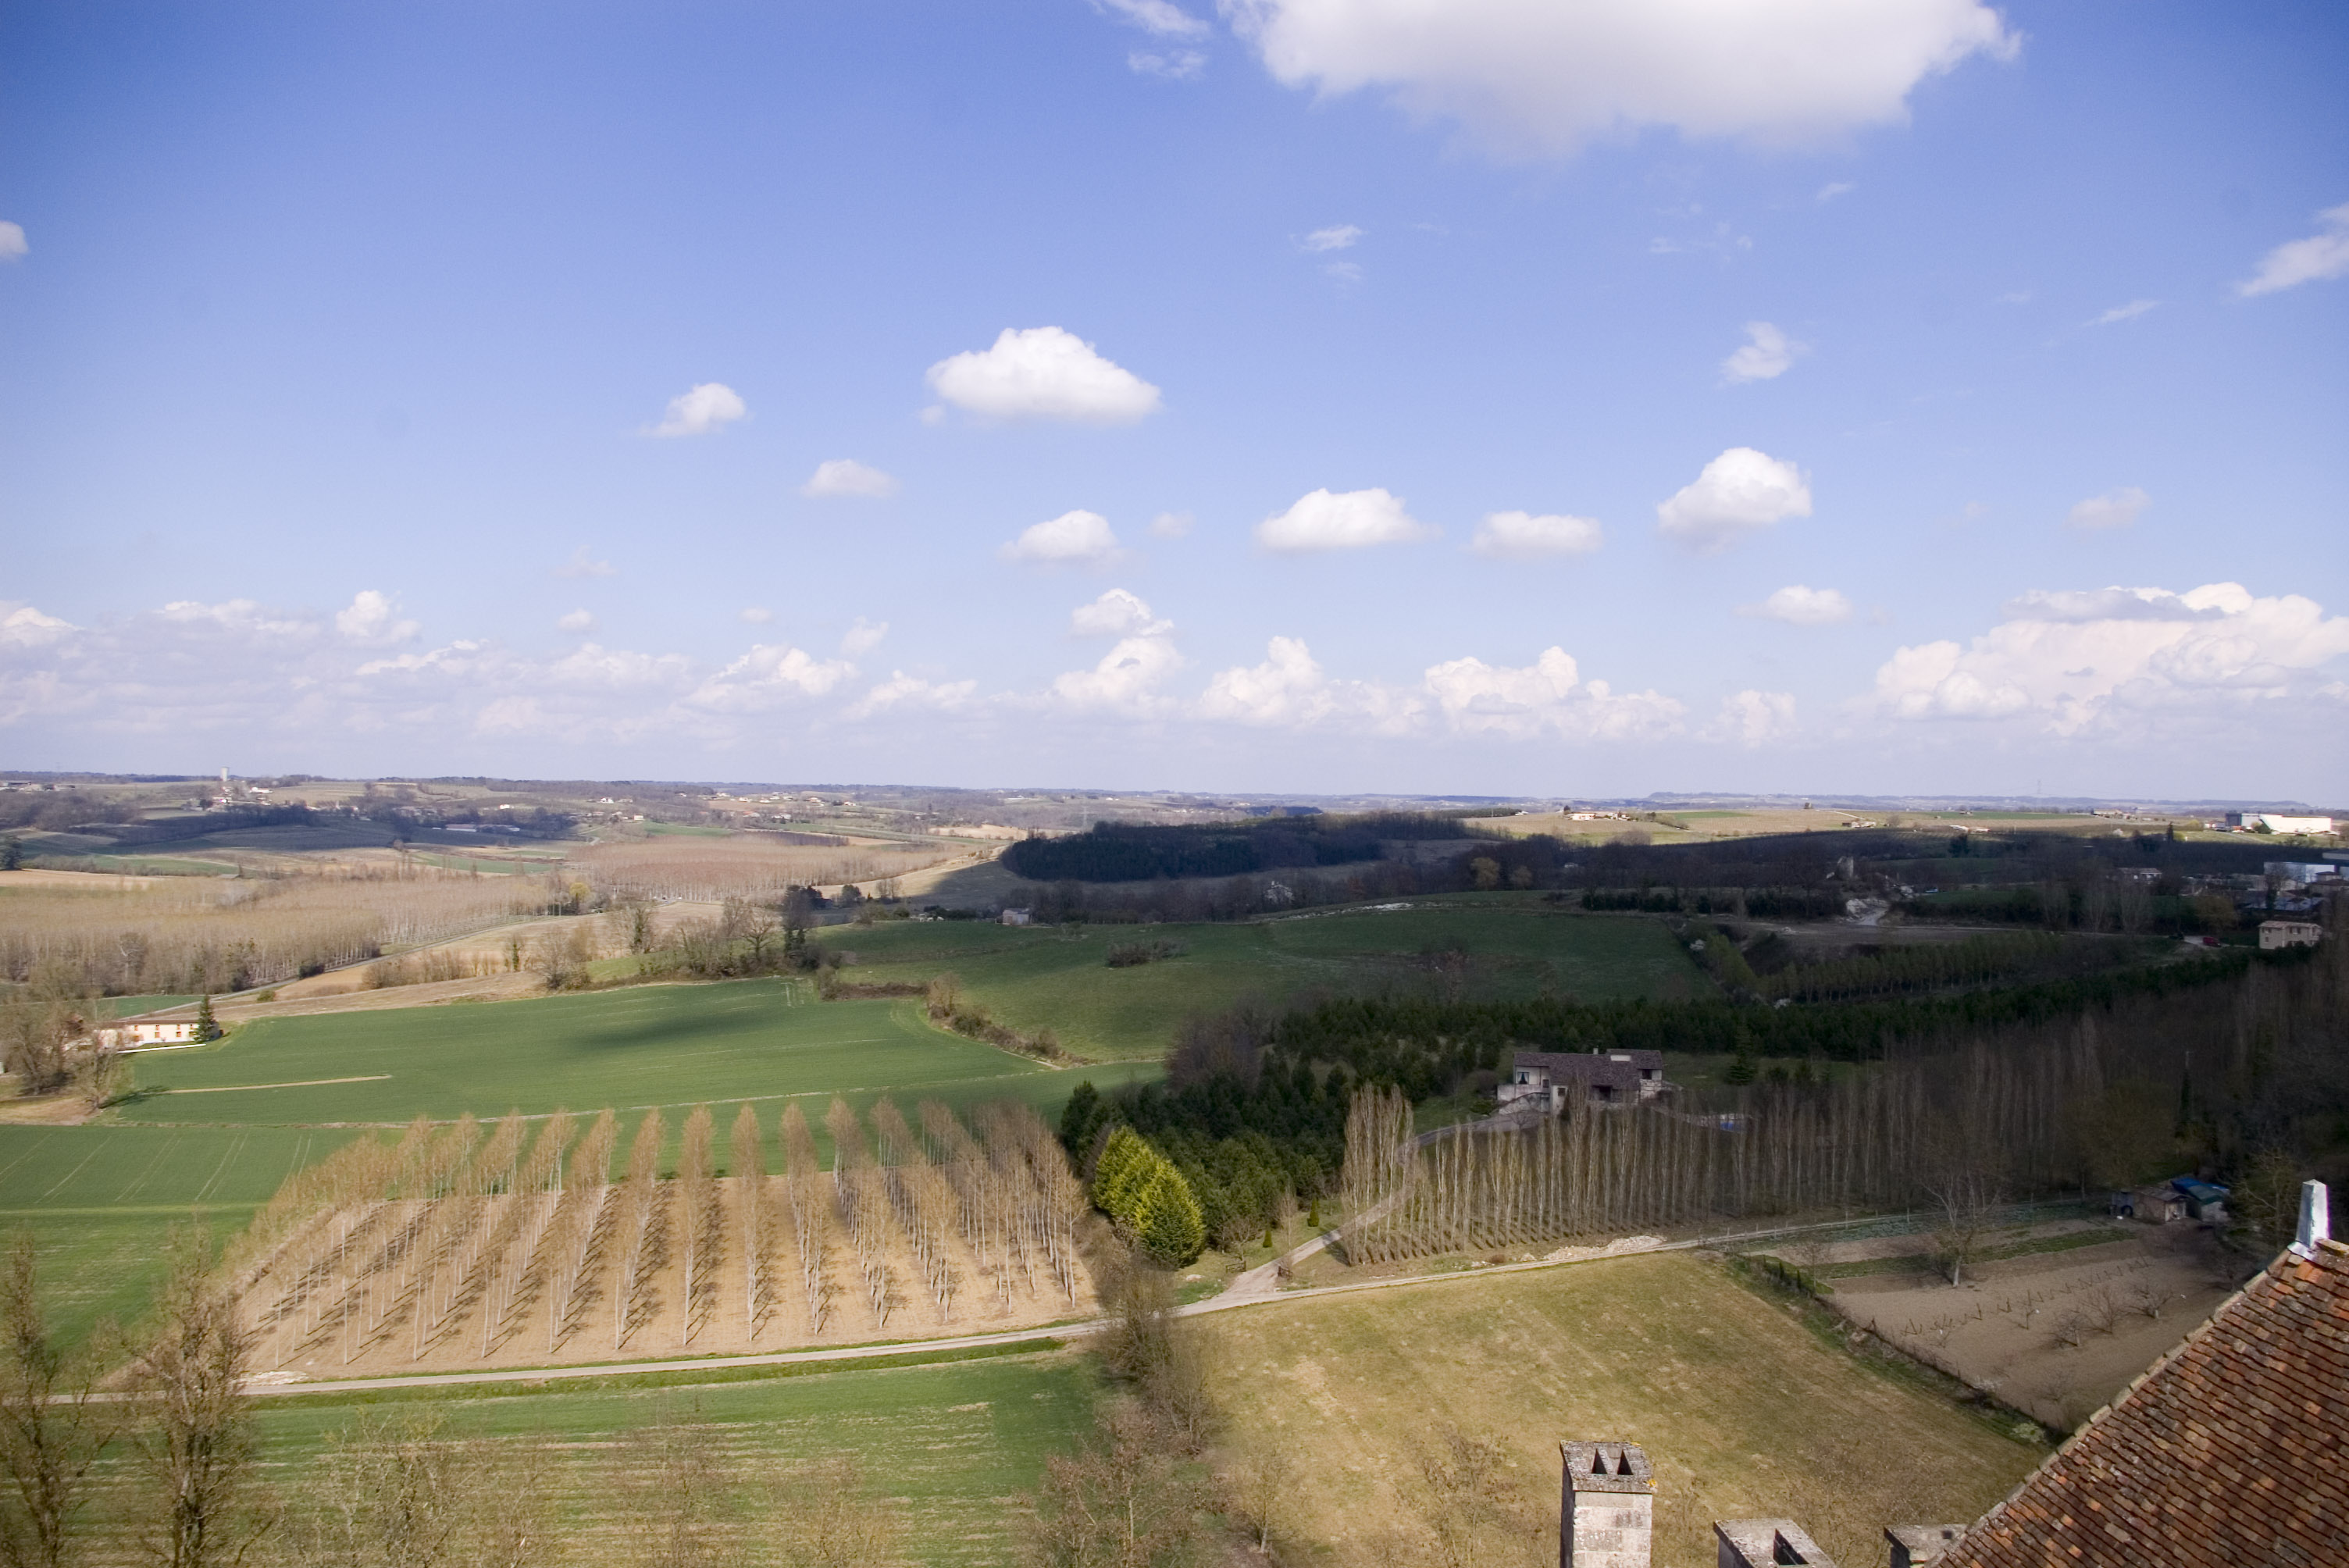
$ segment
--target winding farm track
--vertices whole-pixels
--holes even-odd
[[[725,1357],[650,1359],[631,1362],[342,1379],[250,1379],[240,1391],[256,1397],[327,1395],[499,1384],[523,1384],[674,1373],[714,1372],[753,1367],[865,1361],[1066,1340],[1089,1336],[1108,1326],[1099,1317],[1002,1332],[857,1346]],[[1697,1250],[1883,1222],[1884,1215],[1700,1237],[1582,1257],[1484,1266],[1452,1273],[1285,1290],[1268,1286],[1243,1291],[1238,1287],[1260,1275],[1269,1283],[1271,1264],[1238,1276],[1223,1294],[1176,1309],[1175,1315],[1188,1317],[1248,1307],[1380,1290],[1438,1284],[1537,1270],[1580,1266],[1618,1258]],[[1328,1233],[1285,1256],[1309,1255],[1339,1234]]]

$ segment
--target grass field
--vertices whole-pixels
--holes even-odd
[[[1655,1561],[1660,1568],[1702,1568],[1713,1563],[1713,1519],[1791,1516],[1843,1564],[1881,1563],[1884,1523],[1971,1522],[2043,1458],[2043,1449],[2004,1434],[1923,1385],[1879,1371],[1819,1337],[1785,1305],[1737,1284],[1721,1265],[1677,1253],[1309,1301],[1208,1317],[1215,1387],[1238,1451],[1284,1450],[1299,1472],[1286,1525],[1299,1561],[1374,1563],[1394,1540],[1418,1544],[1427,1510],[1418,1453],[1448,1425],[1495,1442],[1507,1454],[1506,1524],[1495,1532],[1490,1562],[1556,1562],[1560,1440],[1599,1439],[1642,1443],[1658,1475]]]
[[[459,1115],[662,1106],[842,1093],[858,1100],[884,1093],[957,1101],[1022,1093],[1036,1079],[1066,1092],[1065,1078],[1030,1060],[940,1031],[905,1001],[787,1002],[810,991],[790,981],[755,980],[711,985],[646,987],[512,1002],[273,1019],[244,1026],[215,1048],[140,1055],[134,1063],[140,1097],[119,1111],[124,1120],[150,1123],[400,1123],[422,1113],[441,1119]]]
[[[1428,954],[1455,945],[1469,955],[1457,979],[1462,995],[1475,998],[1527,998],[1547,990],[1589,999],[1697,995],[1710,983],[1660,922],[1563,913],[1535,900],[1470,896],[1413,900],[1409,908],[1319,913],[1243,924],[1018,928],[975,922],[934,922],[827,929],[822,940],[858,960],[845,975],[854,981],[922,981],[949,972],[1001,1021],[1026,1033],[1051,1027],[1066,1049],[1104,1060],[1154,1057],[1164,1051],[1183,1016],[1255,998],[1276,1005],[1316,990],[1337,994],[1408,993],[1445,983]],[[1176,941],[1187,950],[1174,959],[1113,970],[1105,964],[1110,946],[1139,941]]]
[[[300,1129],[181,1129],[108,1127],[0,1127],[0,1228],[30,1230],[39,1248],[45,1292],[60,1333],[77,1339],[102,1316],[129,1321],[144,1309],[160,1272],[162,1243],[171,1225],[201,1219],[221,1243],[243,1229],[254,1212],[295,1170],[315,1161],[356,1134],[347,1131]]]

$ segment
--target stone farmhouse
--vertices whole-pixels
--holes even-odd
[[[99,1028],[93,1033],[99,1048],[118,1050],[130,1050],[196,1042],[198,1025],[193,1021],[150,1021],[127,1022]]]
[[[1893,1524],[1884,1530],[1892,1568],[2051,1568],[2107,1563],[2135,1568],[2239,1568],[2349,1563],[2349,1244],[2331,1240],[2327,1189],[2315,1181],[2304,1184],[2298,1240],[2108,1407],[2095,1413],[2011,1494],[1972,1524]],[[1560,1568],[1651,1568],[1653,1473],[1644,1451],[1630,1443],[1565,1443]],[[1717,1568],[1795,1564],[1835,1568],[1832,1559],[1791,1519],[1744,1519],[1715,1522]]]
[[[1569,1103],[1626,1107],[1652,1099],[1668,1091],[1661,1052],[1650,1050],[1593,1051],[1585,1053],[1516,1052],[1508,1079],[1496,1087],[1496,1098],[1500,1110],[1559,1112]]]

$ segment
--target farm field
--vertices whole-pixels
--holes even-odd
[[[1278,1449],[1312,1474],[1313,1485],[1291,1488],[1285,1528],[1300,1561],[1377,1562],[1394,1545],[1404,1561],[1423,1548],[1426,1509],[1417,1444],[1437,1440],[1446,1426],[1500,1447],[1508,1462],[1490,1561],[1555,1560],[1560,1440],[1598,1438],[1642,1443],[1657,1472],[1655,1560],[1660,1568],[1709,1568],[1714,1518],[1792,1516],[1843,1563],[1880,1563],[1884,1523],[1971,1521],[2013,1486],[2044,1454],[1930,1391],[1877,1371],[1817,1336],[1785,1307],[1735,1282],[1720,1264],[1673,1253],[1257,1308],[1206,1317],[1214,1391],[1230,1421],[1229,1447],[1247,1454]]]
[[[243,1229],[253,1213],[293,1171],[316,1161],[355,1135],[347,1131],[300,1129],[90,1127],[0,1127],[0,1228],[30,1230],[39,1248],[44,1287],[60,1334],[78,1339],[103,1316],[128,1322],[143,1310],[161,1273],[161,1244],[171,1225],[200,1219],[221,1243]]]
[[[1163,1054],[1185,1016],[1255,999],[1278,1006],[1306,992],[1374,994],[1457,984],[1464,997],[1503,999],[1534,996],[1547,989],[1588,999],[1693,996],[1711,984],[1660,922],[1561,913],[1535,902],[1470,898],[1411,901],[1409,908],[1320,912],[1247,923],[1079,926],[1068,932],[952,921],[826,929],[822,941],[856,959],[844,976],[857,982],[924,981],[949,972],[1001,1022],[1026,1033],[1051,1027],[1064,1048],[1084,1057],[1126,1060]],[[1111,946],[1136,942],[1179,942],[1186,950],[1179,957],[1114,970],[1105,963]],[[1446,970],[1430,954],[1456,947],[1467,954],[1465,965]]]
[[[140,1097],[119,1111],[125,1121],[219,1124],[402,1123],[420,1114],[440,1119],[615,1106],[627,1109],[833,1093],[961,1099],[1015,1094],[1021,1079],[1058,1077],[1038,1063],[935,1029],[910,1002],[800,1002],[809,988],[785,980],[750,980],[692,985],[648,986],[522,1001],[254,1021],[212,1049],[144,1054],[133,1061]]]
[[[437,1403],[447,1420],[442,1434],[540,1445],[552,1455],[552,1501],[589,1538],[572,1561],[586,1559],[626,1490],[627,1435],[663,1419],[702,1421],[719,1429],[720,1451],[754,1474],[845,1454],[856,1458],[868,1492],[897,1503],[909,1559],[933,1564],[997,1564],[1014,1559],[1011,1498],[1035,1487],[1047,1456],[1070,1450],[1091,1423],[1096,1384],[1091,1366],[1072,1352],[1048,1352],[930,1365],[811,1373],[735,1381],[662,1379],[663,1386],[491,1391]],[[326,1449],[325,1439],[367,1415],[399,1414],[415,1406],[326,1395],[266,1401],[258,1416],[264,1463],[273,1469],[312,1464]]]

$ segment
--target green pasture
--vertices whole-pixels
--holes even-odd
[[[446,1436],[516,1439],[543,1445],[554,1454],[554,1501],[582,1527],[609,1515],[626,1434],[663,1419],[706,1421],[718,1429],[721,1448],[752,1477],[846,1453],[857,1459],[867,1490],[901,1508],[910,1559],[926,1563],[1000,1563],[1015,1557],[1010,1499],[1035,1487],[1048,1456],[1072,1450],[1092,1422],[1096,1380],[1087,1363],[1068,1352],[932,1365],[777,1376],[749,1381],[616,1389],[549,1387],[510,1391],[493,1386],[440,1404]],[[366,1414],[415,1408],[324,1395],[271,1401],[258,1413],[265,1463],[297,1467],[315,1460],[328,1436]]]
[[[1247,923],[1011,927],[976,922],[927,922],[826,929],[820,940],[856,959],[843,975],[853,982],[921,982],[950,972],[999,1021],[1027,1034],[1050,1027],[1065,1049],[1096,1059],[1140,1059],[1163,1054],[1183,1016],[1254,999],[1278,1006],[1311,993],[1371,995],[1454,989],[1467,998],[1506,1000],[1553,993],[1589,999],[1696,996],[1711,984],[1661,923],[1564,913],[1530,899],[1469,895],[1455,899],[1412,899],[1407,908],[1312,912]],[[1179,957],[1125,968],[1108,968],[1106,955],[1113,944],[1164,941],[1185,945]]]
[[[123,995],[100,998],[93,1005],[105,1010],[109,1017],[122,1018],[196,1004],[202,997],[193,994],[152,994],[140,995]]]
[[[908,1103],[930,1097],[956,1104],[1010,1096],[1055,1109],[1075,1079],[1031,1060],[936,1029],[910,1001],[814,1002],[806,985],[770,979],[690,985],[652,985],[502,1003],[326,1014],[251,1022],[212,1048],[140,1055],[133,1062],[138,1095],[115,1113],[127,1122],[259,1125],[404,1122],[420,1114],[432,1118],[635,1108],[810,1097],[819,1118],[823,1098],[838,1093],[862,1104],[886,1093]]]
[[[335,1130],[0,1126],[0,1227],[30,1230],[38,1247],[45,1290],[58,1331],[77,1339],[101,1317],[132,1320],[143,1310],[160,1272],[163,1243],[171,1225],[202,1221],[221,1243],[243,1230],[254,1212],[292,1172],[325,1156],[355,1134]]]

